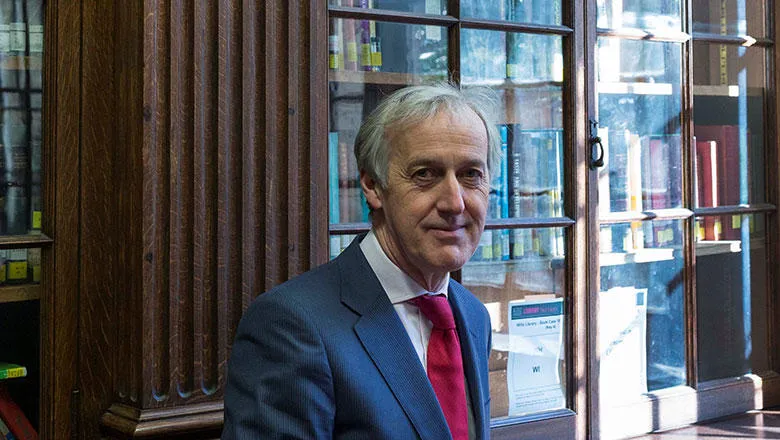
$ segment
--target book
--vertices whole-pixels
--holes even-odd
[[[16,438],[20,440],[36,440],[39,436],[16,402],[14,401],[5,387],[0,385],[0,419],[2,419]]]
[[[16,440],[16,438],[5,423],[4,423],[2,419],[0,419],[0,437],[1,439],[10,440]]]
[[[748,145],[741,145],[740,136],[740,127],[735,125],[696,125],[693,130],[697,139],[703,141],[715,141],[718,146],[718,153],[717,157],[719,206],[737,205],[748,202],[747,197],[747,188],[743,188],[741,180],[741,173],[747,174],[748,164],[740,158],[747,157]],[[722,239],[731,240],[739,240],[741,235],[740,231],[741,215],[734,215],[722,223]],[[748,133],[746,138],[750,138]]]
[[[328,49],[328,53],[329,69],[334,70],[339,70],[343,67],[341,49],[341,34],[340,29],[341,25],[341,21],[337,19],[330,19],[329,22]]]
[[[361,20],[359,33],[360,37],[360,66],[362,71],[372,71],[371,56],[371,30],[372,24],[370,20]],[[360,7],[368,9],[369,7],[369,0],[360,0]]]
[[[336,224],[340,222],[339,201],[339,151],[338,132],[329,132],[328,157],[329,181],[329,224]]]
[[[698,206],[703,207],[714,207],[719,206],[718,185],[717,148],[718,146],[716,141],[705,141],[697,140],[695,144],[696,146],[696,167],[698,202]],[[703,231],[703,239],[708,240],[721,240],[721,222],[719,216],[707,216],[702,219]]]
[[[635,134],[631,134],[629,139],[627,160],[628,182],[629,211],[636,212],[642,212],[644,208],[642,202],[642,154],[641,141],[639,135]],[[631,247],[627,250],[636,250],[644,247],[644,230],[642,222],[634,221],[630,223],[631,237]]]
[[[27,374],[27,370],[24,366],[16,364],[5,362],[0,362],[0,379],[7,379],[25,377]]]
[[[342,39],[344,46],[343,52],[344,54],[344,70],[352,71],[356,71],[358,66],[358,51],[356,37],[355,20],[347,19],[343,19],[342,26]],[[353,7],[354,5],[354,0],[342,0],[342,6]]]
[[[340,215],[339,216],[340,222],[347,223],[351,221],[349,205],[349,198],[348,194],[349,188],[348,158],[349,156],[347,143],[340,141],[338,145],[338,184],[339,190],[338,194],[339,208]]]

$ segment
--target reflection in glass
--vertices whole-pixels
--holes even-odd
[[[422,14],[430,14],[437,15],[446,14],[446,0],[328,0],[328,6],[334,6],[353,7],[364,8],[381,9]]]
[[[329,251],[330,259],[334,259],[344,251],[358,235],[330,235],[329,247],[330,245]]]
[[[562,16],[561,7],[561,0],[465,0],[460,2],[461,16],[465,18],[474,18],[494,20],[505,20],[515,22],[541,24],[553,24],[560,25]]]
[[[329,85],[329,135],[328,139],[329,195],[329,220],[330,224],[368,222],[368,210],[359,182],[359,174],[353,151],[354,141],[361,123],[383,98],[392,92],[408,85],[447,80],[447,28],[431,26],[409,25],[361,20],[331,20],[331,35]],[[364,45],[360,42],[380,42],[380,46]],[[376,49],[383,51],[378,57],[372,52]]]
[[[750,35],[755,38],[767,37],[765,23],[767,15],[765,10],[766,0],[758,0],[727,1],[717,0],[695,0],[692,5],[693,25],[693,31],[696,32],[725,35],[740,36]]]
[[[556,257],[529,256],[523,259],[497,260],[484,261],[478,250],[473,259],[462,268],[462,284],[475,294],[487,308],[490,314],[493,333],[493,345],[489,363],[490,392],[491,396],[491,416],[495,418],[533,413],[566,407],[564,346],[564,308],[563,298],[566,292],[564,258],[563,253]],[[525,229],[532,236],[563,236],[563,230],[559,228]],[[510,235],[511,230],[491,230],[492,235]]]
[[[597,27],[617,29],[627,27],[654,30],[664,29],[681,31],[681,5],[680,0],[655,0],[651,1],[643,0],[597,0]]]
[[[768,259],[765,215],[735,215],[729,216],[697,218],[697,230],[705,229],[716,223],[727,225],[727,230],[717,240],[703,239],[697,233],[696,254],[696,264],[698,372],[700,381],[704,381],[737,376],[749,373],[769,370],[767,331],[767,263]]]
[[[562,120],[562,75],[558,69],[562,69],[561,36],[519,34],[463,29],[461,42],[463,78],[463,85],[487,85],[495,88],[502,102],[505,113],[499,126],[502,142],[502,160],[499,173],[492,178],[489,216],[493,218],[543,217],[563,217],[563,187],[564,143]],[[510,239],[510,256],[521,259],[524,255],[556,255],[555,246],[545,244],[550,240],[532,238],[529,231],[512,231]]]
[[[0,285],[27,284],[38,284],[41,280],[41,248],[31,248],[29,249],[6,249],[0,250]]]
[[[598,106],[599,114],[599,134],[604,150],[604,166],[599,169],[599,213],[678,208],[682,206],[681,110],[680,89],[681,71],[680,44],[674,43],[631,41],[614,38],[598,38],[599,60]],[[633,237],[632,241],[639,242],[645,240]],[[622,244],[625,240],[621,239],[614,244]]]
[[[693,46],[694,58],[694,132],[696,143],[696,157],[697,183],[696,200],[697,206],[721,206],[748,203],[759,203],[765,201],[764,145],[765,95],[765,49],[695,42]]]
[[[41,131],[43,24],[43,6],[41,1],[20,2],[0,1],[0,103],[2,114],[0,153],[0,167],[3,171],[0,177],[0,205],[4,211],[0,218],[0,234],[17,235],[39,232],[41,227]]]
[[[614,250],[615,237],[632,231],[634,224],[602,225],[601,230],[602,237],[609,232],[613,237],[612,247],[600,242],[600,281],[598,322],[600,375],[599,394],[602,405],[611,406],[638,399],[645,392],[684,384],[686,380],[685,363],[684,303],[683,296],[682,220],[665,220],[641,222],[636,229],[643,231],[656,231],[667,230],[671,240],[664,243],[645,239],[639,247],[630,252]]]

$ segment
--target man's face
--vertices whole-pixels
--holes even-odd
[[[374,209],[375,231],[380,242],[392,261],[424,287],[432,290],[446,273],[461,268],[474,253],[484,226],[489,194],[489,179],[487,166],[488,144],[486,129],[477,115],[472,110],[462,110],[454,114],[445,110],[437,113],[433,119],[397,133],[391,133],[387,181],[387,187],[383,190],[364,173],[362,179],[368,202]]]

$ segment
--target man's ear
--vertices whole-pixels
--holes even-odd
[[[377,210],[382,208],[382,198],[381,189],[379,183],[372,178],[365,170],[360,170],[360,180],[362,189],[368,205],[373,210]]]

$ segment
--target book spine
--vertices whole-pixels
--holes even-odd
[[[349,19],[343,19],[342,29],[343,33],[342,39],[344,44],[344,70],[356,71],[358,64],[358,50],[356,38],[355,20]],[[353,7],[354,5],[353,0],[342,0],[342,6]]]
[[[1,417],[0,420],[0,438],[7,440],[15,440],[16,438],[2,419]]]
[[[339,206],[340,215],[339,216],[340,222],[345,223],[352,221],[350,214],[348,193],[349,189],[348,158],[349,156],[347,142],[339,142],[338,149],[339,153],[338,158]]]
[[[8,366],[0,368],[0,379],[5,379],[18,378],[27,376],[27,371],[26,367],[17,365],[11,365],[13,366]]]
[[[697,186],[700,188],[699,197],[699,206],[706,207],[712,207],[719,206],[718,193],[718,168],[717,164],[718,152],[718,145],[716,141],[696,141],[697,171],[697,175],[701,176]],[[721,230],[720,217],[716,216],[708,216],[703,218],[704,240],[721,240]]]
[[[643,211],[642,200],[642,162],[641,158],[642,146],[641,141],[638,135],[632,133],[628,148],[628,179],[630,211],[635,212],[639,212]],[[630,249],[634,250],[643,248],[644,244],[644,232],[642,222],[631,222],[631,234],[632,244]]]
[[[17,439],[22,440],[37,440],[38,436],[36,432],[20,408],[12,398],[8,392],[4,387],[0,387],[0,416]]]
[[[368,20],[361,20],[360,25],[360,56],[361,70],[366,71],[372,71],[371,56],[371,31],[372,23]],[[360,8],[369,8],[369,4],[368,0],[360,0]]]
[[[329,69],[334,70],[339,70],[344,66],[341,62],[341,34],[340,30],[341,26],[341,21],[338,19],[329,19],[328,51]]]
[[[328,156],[329,176],[329,224],[337,224],[340,222],[339,209],[339,153],[338,132],[329,132],[329,152]]]

